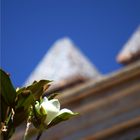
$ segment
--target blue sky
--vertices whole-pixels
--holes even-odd
[[[106,74],[116,70],[120,68],[120,66],[116,61],[116,55],[118,54],[122,47],[140,23],[140,0],[2,0],[2,31],[1,58],[1,62],[2,68],[10,73],[15,86],[21,86],[25,80],[36,66],[43,56],[54,42],[58,39],[67,36],[71,38],[74,42],[81,50],[96,66],[101,73]]]

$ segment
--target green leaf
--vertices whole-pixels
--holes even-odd
[[[10,79],[8,74],[6,73],[1,69],[0,70],[0,93],[3,98],[5,101],[7,105],[12,106],[14,105],[14,103],[16,96],[17,95],[15,90]]]
[[[32,117],[32,122],[35,128],[40,129],[40,130],[44,129],[44,122],[47,116],[47,114],[42,114],[37,111],[35,107],[34,106],[32,111],[32,115],[31,119]]]
[[[17,98],[17,103],[15,109],[14,124],[16,126],[17,126],[25,120],[26,120],[26,119],[28,116],[30,112],[30,108],[32,104],[33,105],[35,102],[33,95],[29,92],[26,92],[26,94],[23,92],[19,94]]]
[[[25,110],[29,108],[31,104],[32,105],[35,101],[33,95],[29,92],[27,92],[25,96],[24,93],[23,93],[19,95],[18,94],[17,106],[16,104],[16,109],[19,108],[23,107]]]
[[[24,110],[24,108],[22,107],[17,109],[16,109],[14,117],[14,125],[15,127],[19,126],[22,122],[26,120],[29,114],[29,111],[28,110]]]
[[[27,87],[20,88],[17,92],[18,95],[16,101],[15,114],[14,121],[14,125],[17,126],[21,123],[26,119],[30,112],[30,106],[33,105],[34,107],[35,101],[40,99],[42,95],[46,90],[49,86],[49,82],[51,81],[46,80],[42,80],[38,82],[35,81],[32,85],[31,85]]]
[[[51,123],[47,126],[47,129],[63,121],[65,121],[79,114],[77,113],[72,113],[74,114],[68,113],[64,113],[60,115],[53,119]]]
[[[38,82],[34,81],[36,82],[32,82],[34,83],[26,88],[26,89],[31,91],[34,96],[35,99],[37,100],[41,99],[40,98],[46,91],[49,87],[50,86],[50,82],[51,82],[53,81],[45,80],[41,80]]]
[[[51,100],[55,98],[58,94],[59,93],[53,93],[47,97],[49,101],[50,100]]]
[[[8,106],[5,102],[5,101],[1,95],[0,101],[1,100],[0,115],[1,113],[0,122],[4,122],[6,119]]]
[[[24,87],[20,88],[18,88],[17,94],[19,95],[20,94],[26,90],[26,88]]]
[[[5,140],[9,140],[12,136],[15,131],[15,129],[12,119],[10,117],[10,120],[8,122],[8,127],[6,132],[2,132],[2,139]]]

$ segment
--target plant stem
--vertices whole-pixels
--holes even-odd
[[[23,140],[27,140],[27,137],[30,125],[31,125],[31,118],[32,110],[32,106],[30,106],[30,112],[27,120],[26,129],[24,135]]]
[[[31,124],[31,122],[29,121],[27,121],[26,130],[25,131],[23,140],[27,140],[28,131]]]
[[[39,140],[43,132],[44,131],[40,131],[38,134],[37,138],[35,139],[38,140]]]

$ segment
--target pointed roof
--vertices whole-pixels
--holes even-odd
[[[140,25],[128,41],[124,46],[123,48],[117,57],[117,61],[120,63],[124,63],[123,64],[132,62],[138,59],[140,59]]]
[[[72,41],[68,38],[62,38],[54,43],[54,44],[51,48],[39,63],[35,69],[31,74],[27,80],[25,85],[30,84],[35,80],[46,79],[53,80],[56,82],[60,81],[72,76],[81,76],[87,78],[97,78],[101,76],[95,67],[95,66],[91,64],[89,60],[82,54],[78,48],[76,48]]]

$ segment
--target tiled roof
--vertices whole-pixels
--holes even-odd
[[[140,25],[128,41],[124,46],[123,48],[117,57],[117,61],[120,63],[125,63],[123,64],[128,63],[129,63],[136,60],[140,58]]]
[[[27,80],[26,83],[26,85],[30,84],[35,80],[46,79],[53,80],[56,82],[66,79],[69,77],[77,76],[79,77],[96,79],[96,78],[100,77],[100,75],[96,68],[80,51],[73,43],[69,38],[62,38],[54,43],[54,44],[51,48],[46,54],[35,69],[31,74]]]

